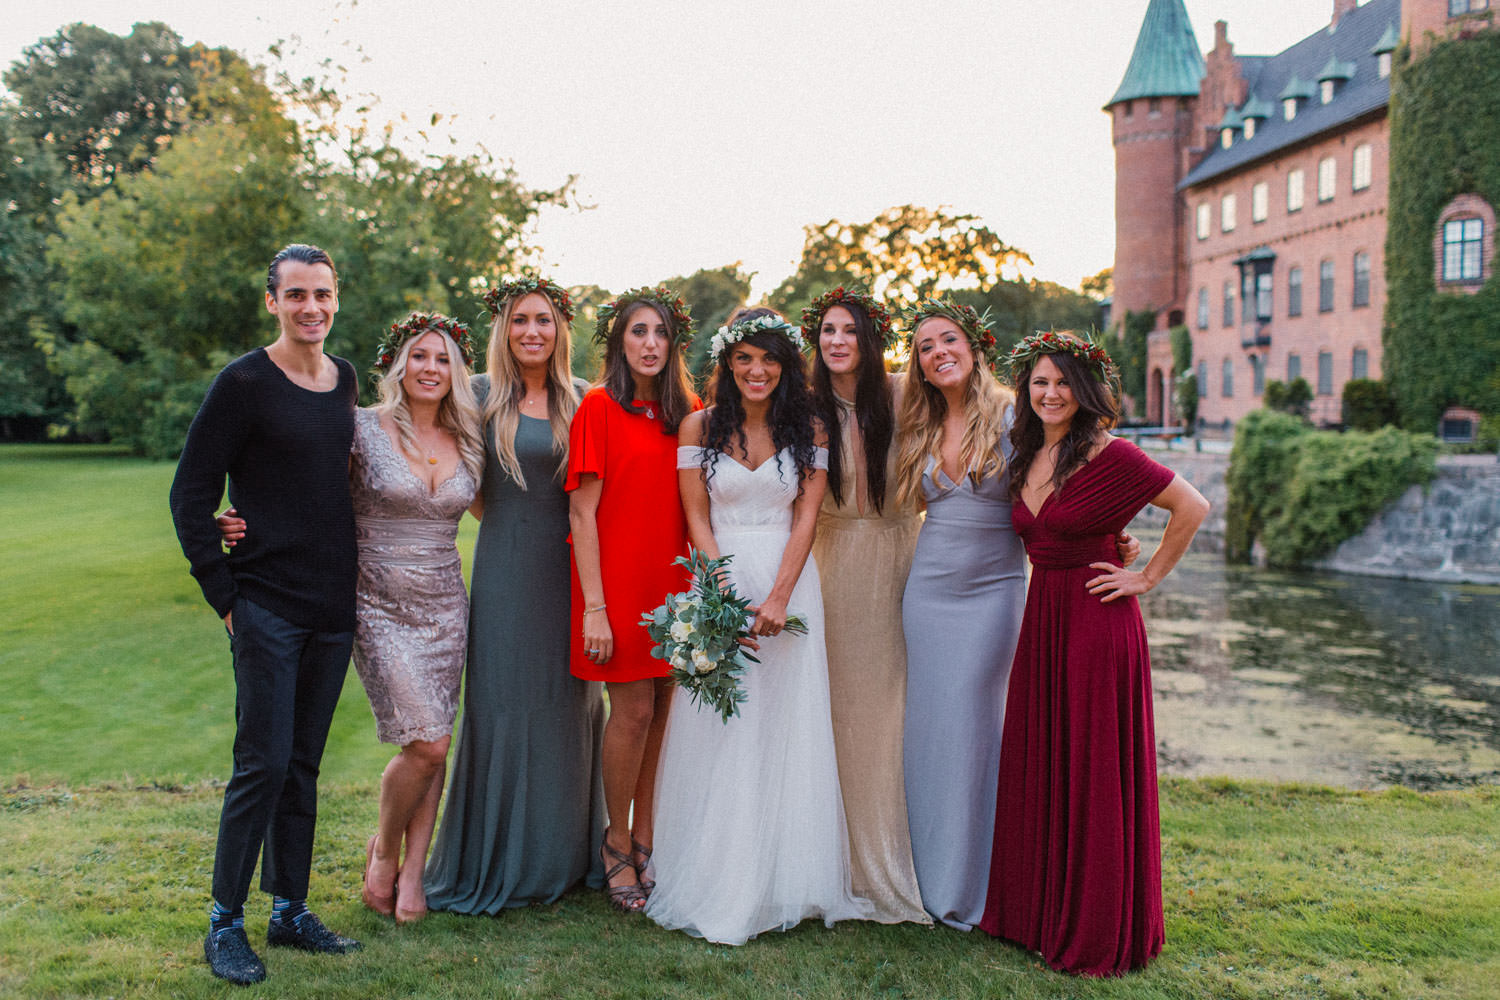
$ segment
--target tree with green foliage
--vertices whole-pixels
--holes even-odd
[[[1004,270],[1031,260],[1024,252],[1007,244],[976,216],[907,205],[886,210],[870,222],[854,224],[831,220],[820,226],[805,226],[805,242],[797,271],[771,293],[768,304],[785,314],[798,311],[821,293],[842,284],[859,286],[894,306],[907,307],[944,288],[972,288],[984,292],[1002,280]]]
[[[1362,431],[1372,431],[1395,423],[1397,415],[1395,399],[1384,382],[1370,379],[1351,379],[1344,384],[1342,395],[1342,423],[1346,429]]]
[[[1306,379],[1299,376],[1288,383],[1270,379],[1264,386],[1262,397],[1263,407],[1269,410],[1287,414],[1305,421],[1309,416],[1313,394],[1311,386]]]
[[[1387,297],[1382,370],[1397,403],[1401,424],[1409,429],[1432,434],[1445,408],[1454,405],[1470,406],[1487,415],[1500,415],[1500,278],[1493,276],[1478,289],[1438,289],[1433,249],[1441,212],[1457,195],[1474,194],[1500,209],[1500,102],[1488,99],[1455,103],[1455,94],[1492,95],[1500,92],[1500,30],[1478,30],[1449,41],[1436,41],[1415,56],[1404,46],[1398,50],[1390,97],[1390,176],[1386,246]]]

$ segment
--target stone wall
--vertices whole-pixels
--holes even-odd
[[[1344,573],[1436,581],[1500,584],[1500,462],[1492,455],[1445,456],[1438,460],[1437,476],[1428,487],[1413,487],[1372,521],[1362,533],[1339,546],[1332,555],[1316,564],[1320,568]],[[1150,456],[1178,472],[1210,500],[1211,510],[1193,545],[1196,551],[1223,551],[1228,453],[1175,449],[1143,441]],[[1132,523],[1132,527],[1157,534],[1166,523],[1165,512],[1149,507]]]

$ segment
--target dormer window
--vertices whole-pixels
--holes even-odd
[[[1230,128],[1225,128],[1221,130],[1220,140],[1222,149],[1228,149],[1233,145],[1234,130]]]
[[[1302,81],[1295,73],[1289,80],[1278,96],[1281,103],[1283,117],[1287,121],[1292,121],[1300,110],[1301,102],[1310,99],[1313,93],[1311,85]]]
[[[1320,102],[1325,105],[1332,102],[1339,86],[1352,78],[1355,71],[1354,63],[1341,61],[1335,56],[1331,56],[1328,62],[1318,76]]]
[[[1244,138],[1248,140],[1254,137],[1256,126],[1256,119],[1252,118],[1247,118],[1244,123],[1243,127],[1244,133]]]
[[[1392,67],[1392,54],[1399,44],[1399,36],[1395,22],[1389,22],[1378,42],[1370,51],[1377,56],[1377,71],[1379,78],[1384,79],[1389,78]]]
[[[1320,103],[1325,105],[1331,103],[1333,99],[1335,90],[1335,82],[1332,80],[1324,80],[1320,82]]]
[[[1392,54],[1389,52],[1382,52],[1377,54],[1377,64],[1378,76],[1383,79],[1390,77],[1392,63]]]

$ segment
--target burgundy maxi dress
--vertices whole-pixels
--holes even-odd
[[[1161,951],[1164,940],[1155,742],[1147,639],[1137,599],[1124,596],[1106,604],[1086,590],[1093,562],[1119,563],[1114,540],[1137,512],[1166,488],[1175,475],[1123,439],[1115,439],[1046,499],[1035,516],[1020,499],[1013,503],[1013,525],[1025,544],[1033,571],[1011,678],[1003,730],[995,830],[987,902],[981,928],[1039,953],[1056,970],[1105,977],[1143,966]]]

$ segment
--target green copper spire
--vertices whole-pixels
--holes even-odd
[[[1130,62],[1120,86],[1105,107],[1130,99],[1175,96],[1196,96],[1205,70],[1205,63],[1182,0],[1150,0]]]

